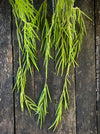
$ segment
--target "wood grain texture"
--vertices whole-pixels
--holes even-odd
[[[84,18],[86,26],[87,32],[87,36],[84,36],[83,42],[82,45],[81,50],[78,61],[79,66],[76,70],[76,104],[77,112],[76,110],[77,124],[77,134],[97,134],[96,127],[96,96],[95,79],[95,44],[94,31],[94,27],[93,22],[90,21],[86,18]],[[92,0],[77,0],[76,3],[87,15],[93,19],[94,19],[94,1]]]
[[[60,134],[68,134],[66,133],[71,134],[76,134],[76,109],[75,98],[76,100],[75,95],[75,79],[74,68],[72,67],[70,71],[69,79],[71,83],[71,86],[68,86],[69,93],[70,99],[69,108],[69,112],[65,111],[63,117],[64,124],[63,122],[62,126],[64,125],[63,129],[62,127],[63,132],[63,133]]]
[[[38,104],[39,98],[43,89],[44,85],[45,77],[45,71],[43,65],[43,59],[41,51],[40,53],[40,48],[41,42],[37,41],[36,40],[37,44],[37,55],[36,55],[38,58],[38,62],[37,63],[39,70],[38,72],[35,68],[34,71],[34,96],[37,104]],[[43,134],[43,126],[41,130],[39,125],[37,125],[37,121],[38,117],[37,114],[34,119],[35,120],[35,124],[36,128],[35,127],[36,134]],[[39,0],[34,0],[34,3],[33,4],[37,10],[38,10],[40,6],[43,1],[44,0],[37,1]],[[38,33],[39,39],[40,37],[40,30]]]
[[[9,2],[10,1],[2,0],[0,2],[0,134],[13,134],[14,132],[13,112],[13,102],[12,85],[12,54],[11,37],[11,10]]]
[[[96,41],[96,82],[97,96],[97,126],[98,134],[100,134],[100,1],[98,0],[96,0],[95,3],[95,24],[96,28],[95,26]]]

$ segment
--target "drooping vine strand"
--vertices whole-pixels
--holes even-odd
[[[40,11],[40,15],[42,11],[42,16],[41,23],[45,23],[43,24],[43,28],[41,38],[41,50],[44,56],[44,60],[45,72],[45,82],[44,87],[40,96],[37,108],[36,114],[38,114],[38,119],[37,123],[38,125],[40,121],[40,128],[41,128],[44,121],[45,121],[45,117],[47,113],[48,101],[48,97],[51,103],[51,100],[52,102],[50,95],[48,86],[47,82],[48,76],[47,78],[48,72],[48,63],[50,58],[52,58],[51,55],[51,35],[48,35],[49,30],[49,26],[47,18],[47,1],[45,0],[41,6],[40,9],[41,9]]]
[[[31,109],[36,109],[36,105],[34,101],[31,101],[31,99],[25,95],[26,77],[27,71],[30,71],[32,77],[32,72],[31,63],[38,69],[36,62],[36,58],[35,54],[36,50],[36,44],[35,40],[36,38],[39,39],[38,36],[35,31],[39,27],[36,24],[38,16],[38,12],[32,5],[29,0],[19,0],[13,1],[15,0],[10,0],[11,5],[12,5],[14,17],[15,17],[15,21],[17,29],[17,35],[19,46],[19,67],[17,73],[16,79],[16,83],[14,89],[13,88],[13,92],[16,86],[18,90],[19,93],[20,91],[20,102],[22,112],[24,109],[24,103],[25,103],[28,109],[29,113],[31,113],[30,110]]]
[[[61,71],[61,77],[66,71],[65,81],[63,87],[63,89],[58,106],[56,113],[56,118],[54,122],[50,127],[50,128],[54,127],[54,131],[55,130],[61,120],[63,108],[63,101],[64,103],[65,110],[68,110],[69,97],[68,92],[68,86],[67,88],[68,83],[70,83],[68,79],[67,78],[69,75],[69,73],[71,65],[72,65],[75,67],[77,65],[76,60],[79,54],[82,41],[84,34],[86,34],[86,30],[83,18],[82,16],[84,15],[88,17],[91,20],[89,17],[78,8],[77,7],[73,7],[75,0],[57,0],[56,3],[56,8],[52,18],[52,23],[51,28],[55,27],[54,28],[54,33],[53,42],[55,45],[56,55],[55,57],[56,61],[56,65],[57,73],[58,75]]]
[[[55,114],[56,116],[56,118],[54,122],[49,128],[50,130],[53,126],[54,127],[53,131],[55,131],[55,130],[58,125],[60,121],[61,123],[61,120],[63,112],[63,104],[66,111],[67,109],[68,111],[69,98],[68,89],[67,85],[71,83],[70,82],[67,77],[66,75],[65,77],[65,81],[64,82],[62,94],[61,94],[59,102],[58,107]]]

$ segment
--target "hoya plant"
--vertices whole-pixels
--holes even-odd
[[[39,9],[37,11],[34,7],[34,1],[32,0],[10,0],[10,4],[12,5],[13,12],[17,29],[17,36],[19,47],[19,67],[17,71],[16,82],[14,87],[13,90],[14,91],[16,87],[20,95],[20,102],[22,112],[24,109],[24,104],[25,104],[28,110],[30,115],[31,115],[31,110],[33,110],[38,116],[37,124],[40,124],[40,128],[41,128],[44,121],[47,113],[48,101],[52,102],[52,97],[50,94],[48,84],[48,68],[49,60],[55,60],[56,62],[55,68],[57,71],[57,75],[60,74],[61,76],[65,74],[65,78],[64,80],[63,87],[59,102],[58,107],[55,114],[56,117],[54,122],[53,122],[49,128],[53,128],[53,132],[55,130],[61,120],[63,111],[63,108],[68,111],[69,99],[68,88],[68,84],[70,84],[70,82],[68,78],[70,72],[70,68],[71,66],[75,67],[77,64],[76,60],[79,54],[82,42],[83,37],[86,32],[85,24],[83,19],[83,15],[84,16],[91,20],[86,14],[77,7],[74,7],[75,0],[58,0],[52,1],[54,6],[54,2],[55,4],[55,11],[53,8],[53,13],[51,19],[51,23],[49,23],[47,16],[47,0],[44,0]],[[40,42],[41,40],[41,45],[40,49],[41,50],[44,57],[45,77],[44,87],[40,95],[40,97],[37,105],[30,97],[25,94],[26,79],[26,75],[29,71],[32,77],[32,66],[34,66],[39,72],[39,69],[37,65],[38,59],[38,57],[36,57],[37,46],[36,42],[37,38]],[[51,51],[54,47],[55,49],[55,59],[53,59],[53,56],[51,55]],[[37,34],[40,29],[41,26],[41,37],[39,38],[38,34]]]

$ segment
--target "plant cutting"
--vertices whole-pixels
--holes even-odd
[[[77,64],[76,60],[79,54],[84,34],[86,34],[86,30],[84,22],[83,17],[84,16],[91,20],[86,14],[77,7],[73,7],[75,0],[55,0],[55,10],[53,14],[51,19],[51,23],[49,23],[47,16],[47,0],[44,0],[39,9],[40,10],[36,10],[33,5],[34,1],[24,0],[10,0],[13,10],[13,12],[17,29],[17,35],[19,46],[19,67],[17,73],[16,79],[16,83],[13,90],[14,91],[16,87],[20,93],[20,102],[22,112],[24,109],[24,104],[26,105],[28,110],[31,116],[31,110],[32,110],[38,115],[38,119],[37,124],[41,123],[40,124],[40,128],[41,128],[46,116],[47,112],[48,102],[48,98],[52,103],[52,97],[50,94],[47,79],[48,81],[48,69],[49,59],[53,59],[51,52],[52,49],[55,48],[55,57],[56,64],[55,68],[57,71],[57,76],[59,73],[62,77],[65,73],[65,78],[62,91],[57,110],[56,111],[56,118],[54,122],[49,128],[54,128],[53,130],[54,132],[58,125],[61,120],[63,112],[63,108],[65,108],[65,110],[68,110],[69,100],[68,88],[68,84],[70,84],[70,82],[68,78],[71,66],[75,67]],[[30,97],[25,94],[26,79],[26,75],[28,71],[29,71],[32,77],[32,66],[34,66],[39,72],[39,69],[37,65],[36,60],[38,61],[38,57],[36,57],[36,53],[37,49],[36,44],[36,39],[41,40],[41,46],[40,51],[42,51],[44,57],[45,77],[44,87],[41,94],[37,105]],[[38,37],[37,31],[39,31],[40,27],[42,25],[41,38]]]

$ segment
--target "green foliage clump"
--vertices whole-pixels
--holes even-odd
[[[17,72],[16,83],[13,90],[14,90],[17,85],[18,91],[19,92],[20,90],[20,102],[22,112],[24,109],[24,101],[29,111],[29,107],[31,109],[29,102],[28,100],[27,102],[27,98],[25,94],[26,78],[27,71],[31,71],[30,72],[32,76],[32,70],[31,63],[35,66],[37,70],[39,70],[36,63],[36,44],[35,40],[36,38],[39,39],[39,38],[35,30],[38,30],[38,26],[36,25],[38,17],[38,11],[36,11],[36,10],[28,0],[10,0],[11,5],[12,5],[14,17],[15,17],[15,21],[17,29],[17,35],[19,46],[19,67]],[[33,101],[30,101],[32,105],[32,102],[34,106],[34,104]]]
[[[75,1],[73,0],[58,0],[56,1],[55,2],[56,6],[55,11],[52,17],[52,22],[50,26],[49,25],[47,21],[47,19],[45,19],[45,36],[42,37],[42,44],[46,44],[43,46],[42,46],[45,57],[44,59],[46,67],[46,73],[47,71],[47,70],[49,58],[51,58],[51,50],[53,46],[54,45],[56,53],[55,56],[56,64],[55,69],[57,69],[57,74],[61,73],[61,77],[65,72],[65,81],[63,87],[62,93],[60,99],[56,113],[56,118],[54,122],[50,127],[50,128],[54,127],[54,131],[61,120],[63,108],[63,103],[66,111],[67,109],[68,111],[69,97],[68,90],[68,86],[66,85],[70,84],[68,78],[71,65],[72,65],[75,67],[77,65],[76,60],[79,54],[82,42],[82,37],[83,39],[84,34],[86,34],[86,30],[83,18],[83,14],[84,15],[90,19],[88,16],[77,7],[73,7]],[[44,29],[43,27],[42,36],[44,33]],[[45,13],[47,13],[47,10],[45,10]]]
[[[24,110],[24,106],[23,104],[25,103],[30,114],[33,109],[38,116],[38,120],[37,123],[39,124],[40,121],[40,128],[41,128],[44,121],[45,121],[45,117],[47,113],[48,102],[48,98],[49,99],[51,103],[51,97],[49,91],[47,80],[48,80],[48,69],[49,59],[53,59],[51,55],[51,50],[54,46],[55,50],[55,58],[56,64],[55,69],[57,70],[57,74],[61,74],[61,76],[65,74],[65,78],[63,86],[62,92],[56,112],[56,118],[54,122],[50,127],[51,129],[53,126],[54,130],[55,130],[61,120],[62,115],[63,111],[63,107],[67,110],[68,110],[69,100],[68,88],[68,84],[70,84],[70,81],[68,79],[70,68],[72,64],[74,68],[77,65],[76,60],[79,54],[84,34],[86,34],[86,30],[83,18],[83,15],[87,17],[87,18],[91,20],[88,16],[77,7],[73,7],[75,0],[55,0],[55,9],[54,14],[53,14],[51,19],[51,23],[48,22],[47,15],[47,0],[44,0],[44,1],[41,5],[38,11],[33,7],[32,2],[33,1],[25,0],[10,0],[13,9],[13,13],[15,17],[15,20],[17,28],[17,35],[19,46],[19,67],[17,72],[16,83],[14,88],[14,90],[17,85],[18,91],[20,91],[20,103],[22,111]],[[36,39],[40,40],[36,32],[39,28],[40,26],[44,26],[42,27],[41,38],[41,50],[44,56],[45,76],[45,82],[43,90],[40,96],[39,101],[37,105],[36,104],[32,99],[25,94],[26,76],[28,70],[32,76],[32,64],[34,65],[37,70],[39,70],[37,65],[36,62],[37,59],[36,54]]]

